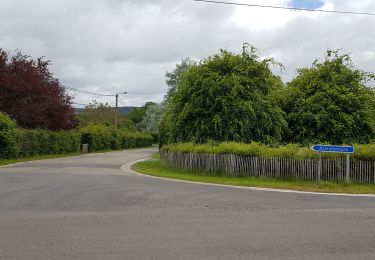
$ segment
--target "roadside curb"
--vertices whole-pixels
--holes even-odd
[[[251,187],[231,185],[219,184],[210,183],[202,182],[198,182],[168,178],[149,175],[137,172],[131,169],[131,166],[139,162],[148,160],[152,157],[147,157],[149,158],[145,158],[123,164],[120,169],[125,173],[130,173],[141,177],[145,177],[175,182],[192,184],[210,186],[224,187],[228,188],[241,189],[259,191],[275,192],[282,193],[294,193],[298,194],[319,195],[337,196],[348,197],[362,197],[375,198],[375,194],[360,194],[338,193],[312,192],[304,191],[299,191],[287,189],[262,188],[258,187]]]

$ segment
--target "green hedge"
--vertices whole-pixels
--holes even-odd
[[[9,159],[36,155],[59,154],[79,152],[81,143],[88,143],[90,151],[107,150],[111,150],[150,146],[153,144],[151,135],[141,133],[116,130],[111,127],[103,125],[90,125],[81,129],[80,131],[54,131],[38,129],[29,130],[17,128],[16,122],[8,116],[0,112],[0,158]]]
[[[80,134],[76,131],[55,131],[36,129],[32,130],[16,128],[16,122],[8,116],[0,112],[0,158],[9,159],[35,155],[58,154],[79,152],[80,144]]]
[[[17,143],[17,157],[22,157],[35,155],[54,154],[59,154],[68,153],[79,152],[80,146],[80,134],[76,131],[58,131],[58,132],[47,130],[42,130],[38,129],[34,130],[18,129],[15,132],[15,136]]]
[[[117,130],[111,127],[104,125],[88,125],[80,130],[82,136],[80,142],[89,144],[89,151],[107,150],[112,149],[112,150],[151,146],[153,142],[151,135],[137,132],[131,132],[123,130]]]
[[[275,147],[269,146],[254,142],[249,144],[232,142],[225,142],[221,143],[212,143],[204,144],[184,143],[174,144],[163,146],[162,150],[167,151],[174,151],[188,153],[199,153],[222,154],[234,154],[265,157],[272,157],[291,158],[298,159],[317,158],[318,154],[310,149],[311,148],[295,144],[291,144]],[[355,149],[354,158],[365,160],[375,160],[375,144],[368,144],[366,145],[354,145]],[[323,158],[337,158],[343,156],[342,154],[330,153],[322,153]]]

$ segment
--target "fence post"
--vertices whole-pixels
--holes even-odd
[[[319,155],[318,168],[317,182],[320,183],[321,179],[322,165],[322,163],[321,152],[318,152]]]
[[[346,154],[346,182],[348,183],[350,180],[350,154]]]

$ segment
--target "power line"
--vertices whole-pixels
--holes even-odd
[[[93,92],[82,90],[70,87],[68,87],[64,86],[65,89],[81,93],[93,95],[102,96],[110,96],[112,97],[116,95],[114,94],[104,94]]]
[[[74,102],[72,102],[72,104],[84,106],[87,106],[89,104],[85,104]]]
[[[249,4],[245,3],[227,2],[223,1],[203,0],[193,0],[191,1],[200,2],[211,3],[215,4],[232,5],[240,6],[255,7],[263,8],[280,9],[288,10],[303,11],[317,12],[330,13],[345,14],[362,15],[375,16],[375,13],[361,12],[347,11],[333,10],[315,9],[303,8],[291,7],[275,6],[269,5]]]

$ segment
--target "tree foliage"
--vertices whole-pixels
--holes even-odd
[[[370,88],[365,86],[367,81],[374,78],[374,74],[368,73],[354,68],[349,55],[340,55],[338,51],[327,51],[324,62],[315,61],[311,68],[303,68],[298,71],[298,76],[288,84],[285,94],[283,107],[287,115],[289,130],[285,136],[285,141],[301,143],[309,143],[330,142],[335,144],[350,143],[366,143],[371,141],[375,136],[375,98],[374,91]]]
[[[161,122],[165,112],[166,107],[165,102],[159,104],[155,104],[148,106],[145,116],[141,122],[139,123],[139,127],[141,131],[150,133],[154,138],[157,141],[158,137],[159,126]]]
[[[83,111],[77,116],[81,125],[95,124],[99,124],[114,125],[116,109],[114,107],[110,107],[108,103],[102,104],[104,103],[99,103],[95,100],[93,100],[93,102],[86,106],[85,107]]]
[[[165,97],[165,101],[167,102],[170,100],[174,93],[176,93],[178,85],[180,84],[181,78],[184,72],[188,70],[192,65],[196,64],[197,63],[189,58],[185,58],[181,60],[181,63],[177,64],[176,65],[175,69],[171,72],[166,72],[165,76],[166,78],[166,83],[168,87],[168,91]]]
[[[5,114],[0,112],[0,158],[9,158],[15,155],[16,153],[16,143],[14,131],[16,127],[16,125],[15,121]]]
[[[182,74],[176,90],[169,101],[167,110],[160,128],[161,143],[169,143],[191,141],[202,143],[210,140],[219,141],[240,141],[244,142],[257,141],[268,143],[280,142],[283,129],[286,125],[282,111],[270,94],[273,90],[281,88],[283,84],[279,77],[275,76],[270,69],[270,64],[276,63],[271,59],[260,60],[254,48],[245,44],[242,53],[235,54],[223,49],[217,54],[197,64],[191,64],[187,70]]]
[[[49,70],[50,62],[40,58],[35,60],[19,52],[12,56],[4,50],[0,49],[0,110],[6,113],[16,120],[19,126],[30,128],[46,128],[54,130],[71,128],[75,126],[73,107],[71,107],[71,97],[67,94],[62,86]]]
[[[142,121],[146,115],[146,112],[149,107],[152,106],[156,105],[156,103],[152,102],[147,102],[144,106],[132,109],[126,116],[126,119],[129,121],[130,127],[131,128],[134,130],[142,131],[143,130],[143,126],[141,124]]]

